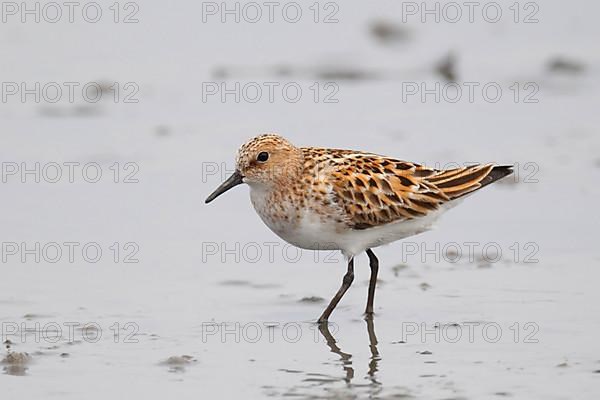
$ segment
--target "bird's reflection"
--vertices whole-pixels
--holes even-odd
[[[354,381],[356,365],[353,364],[353,355],[341,349],[334,335],[338,334],[338,324],[317,324],[319,334],[324,340],[330,352],[339,356],[343,371],[343,376],[318,373],[306,373],[300,385],[289,387],[282,393],[271,392],[270,395],[281,394],[285,396],[304,396],[308,398],[378,398],[384,389],[384,385],[378,381],[377,376],[379,369],[380,354],[377,347],[378,343],[372,318],[366,318],[367,331],[370,354],[366,376],[364,381],[358,382]],[[346,384],[341,388],[336,384],[342,381]]]
[[[368,375],[372,383],[378,385],[381,383],[376,380],[376,374],[378,370],[378,364],[381,359],[377,346],[378,343],[377,338],[375,333],[374,322],[372,315],[366,317],[365,320],[367,324],[367,330],[369,338],[369,345],[371,353],[369,364]]]
[[[354,377],[354,368],[352,364],[352,354],[342,351],[330,330],[328,324],[319,324],[319,330],[331,352],[339,355],[345,375],[344,381],[349,385]],[[369,347],[371,354],[368,365],[368,370],[367,375],[372,385],[382,385],[378,380],[377,382],[376,374],[378,371],[378,365],[381,358],[377,346],[378,342],[375,332],[373,316],[367,316],[365,319],[367,326],[367,330],[369,341]]]
[[[352,354],[347,353],[343,352],[337,344],[335,338],[330,332],[328,324],[324,323],[325,324],[319,324],[318,330],[324,338],[330,351],[340,356],[343,368],[345,372],[345,379],[346,383],[350,383],[354,376],[354,371],[351,360]]]

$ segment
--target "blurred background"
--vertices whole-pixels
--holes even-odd
[[[213,395],[221,397],[380,398],[597,398],[600,369],[600,349],[594,337],[599,325],[597,233],[600,165],[600,101],[599,5],[593,1],[405,2],[161,2],[148,0],[136,2],[1,2],[0,202],[2,362],[0,381],[3,393],[24,398],[104,398],[123,394],[148,397]],[[379,249],[381,267],[374,326],[361,319],[369,275],[366,258],[357,260],[357,280],[332,317],[331,332],[320,332],[312,323],[338,287],[346,266],[340,254],[297,251],[272,234],[253,211],[245,186],[237,188],[208,206],[202,201],[234,168],[235,150],[247,139],[262,132],[278,132],[298,145],[364,150],[443,168],[477,162],[515,163],[516,176],[475,194],[445,216],[434,231]]]

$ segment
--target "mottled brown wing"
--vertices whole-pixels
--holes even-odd
[[[491,164],[472,166],[448,170],[438,170],[399,160],[363,153],[351,153],[342,155],[345,161],[341,163],[330,173],[333,177],[334,201],[343,209],[352,228],[357,229],[364,229],[398,221],[422,217],[437,209],[443,204],[469,193],[510,173],[510,169],[500,172],[486,180],[495,168],[509,168],[507,167],[495,167]]]

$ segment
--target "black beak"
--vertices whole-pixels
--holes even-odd
[[[216,198],[230,189],[242,183],[243,183],[243,177],[241,173],[237,170],[225,181],[211,194],[206,198],[205,202],[206,204],[212,201]]]

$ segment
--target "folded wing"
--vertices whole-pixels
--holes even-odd
[[[348,153],[343,155],[346,161],[337,165],[333,172],[333,201],[345,212],[347,222],[353,229],[365,229],[393,222],[423,217],[443,205],[500,179],[512,173],[511,166],[496,166],[492,164],[478,165],[446,170],[439,170],[404,161],[363,153]]]

